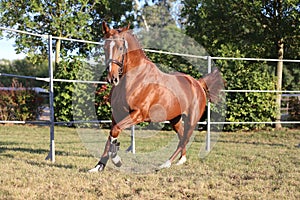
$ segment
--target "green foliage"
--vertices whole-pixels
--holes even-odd
[[[86,40],[99,41],[102,36],[101,23],[104,19],[109,22],[120,22],[123,16],[127,16],[128,21],[131,19],[132,2],[128,0],[113,0],[115,1],[101,0],[91,1],[79,0],[60,1],[52,0],[45,1],[39,0],[30,0],[32,1],[18,0],[13,1],[7,0],[2,0],[0,3],[0,25],[7,27],[38,34],[43,34],[69,38],[69,37]],[[23,34],[17,34],[13,32],[8,32],[8,38],[16,37],[16,51],[25,53],[35,62],[41,62],[47,58],[47,42],[44,38]],[[63,49],[66,54],[75,52],[81,55],[87,55],[92,45],[85,43],[81,43],[66,41],[54,40],[55,44],[53,47],[57,57],[61,56],[60,50]]]
[[[149,32],[145,31],[142,31],[138,33],[139,38],[144,49],[145,48],[155,50],[160,50],[175,53],[185,54],[189,54],[201,56],[206,56],[207,54],[204,48],[191,38],[185,35],[180,29],[173,25],[170,25],[162,28],[155,27],[151,28]],[[161,54],[149,52],[146,52],[149,59],[156,64],[158,68],[167,73],[174,72],[180,72],[188,74],[196,78],[200,78],[202,75],[207,73],[207,61],[203,59],[198,58],[194,58],[176,55],[170,55],[162,53]]]
[[[99,85],[96,90],[95,95],[95,104],[96,112],[98,120],[112,119],[111,118],[111,106],[109,101],[109,97],[111,89],[111,86],[109,85]],[[100,126],[104,127],[108,127],[110,125],[106,124],[100,124]]]
[[[146,0],[145,2],[145,6],[144,4],[143,9],[137,11],[137,15],[136,19],[139,24],[139,26],[144,26],[141,24],[145,23],[144,20],[146,20],[148,26],[151,27],[158,27],[162,28],[171,24],[175,24],[171,11],[172,8],[171,1],[153,1],[149,4]]]
[[[289,111],[289,115],[288,120],[293,121],[300,121],[300,98],[298,97],[292,97],[291,99],[290,97],[289,103],[289,107],[290,107]],[[300,125],[298,124],[294,125],[295,127],[299,127]]]
[[[283,66],[284,66],[283,75],[283,90],[295,90],[299,91],[300,89],[300,63],[289,63],[285,62]]]
[[[41,64],[33,63],[27,58],[23,59],[10,61],[11,60],[6,60],[4,59],[0,60],[0,72],[3,73],[13,74],[26,76],[39,77],[48,77],[48,62],[44,60]],[[39,81],[24,79],[18,79],[18,82],[21,83],[27,87],[42,87],[48,85],[46,84],[48,83]],[[2,76],[1,79],[0,83],[7,87],[10,86],[15,78]]]
[[[188,34],[194,38],[202,44],[208,49],[210,54],[217,55],[218,50],[222,44],[233,44],[248,55],[247,57],[277,58],[278,51],[278,41],[283,38],[285,47],[284,57],[291,59],[299,58],[299,53],[298,48],[300,44],[299,35],[300,37],[299,27],[300,23],[299,18],[300,5],[298,0],[280,1],[263,1],[257,0],[251,1],[241,0],[228,2],[220,1],[203,0],[201,1],[189,0],[184,2],[184,8],[182,13],[182,17],[187,18],[186,29]]]
[[[192,1],[184,1],[184,7],[182,13],[182,17],[187,18],[186,29],[186,33],[195,39],[206,48],[211,55],[216,56],[220,56],[218,52],[224,44],[233,46],[241,51],[246,57],[269,58],[278,58],[278,41],[283,38],[284,44],[284,59],[299,59],[300,55],[299,49],[300,43],[299,39],[300,35],[299,29],[300,25],[300,6],[299,1],[295,0],[283,1],[245,1],[247,0],[229,2],[204,0],[200,2],[191,0]],[[299,90],[299,77],[300,72],[299,63],[293,63],[285,62],[283,73],[283,89],[294,90]],[[276,66],[275,61],[273,64],[275,72]]]
[[[84,121],[97,120],[95,106],[95,96],[96,84],[86,83],[73,83],[74,89],[74,91],[72,95],[72,100],[73,116],[74,120],[82,120]],[[78,66],[78,70],[76,76],[76,80],[90,81],[93,80],[98,80],[100,79],[96,77],[100,74],[96,66],[91,65],[84,61],[79,60],[76,64]],[[91,124],[77,124],[77,126],[88,126]],[[72,66],[75,68],[77,68],[74,64]]]
[[[74,83],[64,82],[55,82],[54,85],[54,100],[55,120],[58,121],[73,121],[72,95],[75,89]],[[82,63],[77,60],[73,60],[69,61],[68,60],[64,60],[60,62],[60,63],[57,67],[54,74],[56,79],[76,80],[78,72]]]
[[[8,121],[11,120],[16,121],[35,120],[39,117],[42,112],[42,108],[43,98],[38,94],[30,88],[26,88],[21,85],[18,81],[14,81],[9,89],[11,90],[0,90],[0,120]]]
[[[300,6],[299,1],[295,0],[283,1],[245,1],[247,0],[225,2],[219,0],[213,1],[207,0],[199,1],[189,0],[183,2],[182,17],[186,19],[185,27],[187,34],[194,38],[207,49],[210,54],[214,56],[237,57],[279,58],[279,49],[278,42],[283,40],[284,44],[284,59],[299,59],[300,34],[299,29],[300,24],[299,17]],[[271,90],[275,89],[275,84],[273,75],[276,70],[276,63],[260,63],[240,61],[231,61],[221,60],[216,62],[221,68],[227,83],[227,89],[246,89]],[[227,96],[227,121],[271,121],[274,117],[274,112],[278,109],[274,104],[274,95],[267,93],[229,93]],[[297,90],[299,87],[299,63],[284,63],[283,84],[283,89]],[[246,129],[259,128],[259,126],[241,126],[227,126],[227,130],[234,130],[238,128]]]
[[[99,85],[91,83],[77,83],[63,82],[57,81],[59,82],[55,82],[54,88],[55,118],[56,121],[87,121],[101,119],[110,119],[111,116],[109,100],[109,96],[110,86],[104,85]],[[92,65],[85,61],[79,58],[74,57],[71,61],[66,59],[59,63],[59,67],[55,71],[55,78],[59,79],[88,81],[95,80],[100,80],[102,75],[102,70],[101,66],[96,65]],[[89,124],[84,124],[82,125],[78,124],[78,126],[89,126]]]
[[[226,120],[230,122],[255,122],[274,121],[277,108],[275,100],[276,96],[274,93],[261,93],[253,92],[249,93],[239,92],[238,93],[230,92],[226,96],[227,111],[226,112]],[[221,68],[226,84],[228,90],[275,90],[275,77],[271,76],[268,70],[270,67],[265,63],[243,61],[217,60],[217,65],[222,66]],[[227,46],[223,45],[221,50],[218,53],[225,57],[245,57],[238,50],[234,50],[233,46]],[[250,129],[256,129],[264,127],[264,124],[257,124],[245,125],[242,124],[238,125],[228,125],[224,128],[231,131],[239,129],[249,130]]]

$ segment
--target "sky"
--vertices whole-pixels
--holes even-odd
[[[13,60],[18,59],[23,59],[25,56],[25,54],[16,54],[16,53],[13,46],[15,44],[14,39],[12,39],[8,40],[7,38],[3,37],[4,38],[0,38],[0,60],[3,59]]]

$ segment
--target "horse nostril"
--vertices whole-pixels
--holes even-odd
[[[113,81],[116,86],[118,83],[118,78],[114,78],[114,81]]]

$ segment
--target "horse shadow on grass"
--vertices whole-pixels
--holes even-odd
[[[25,153],[42,154],[48,154],[50,150],[51,149],[34,148],[36,149],[30,148],[20,147],[16,146],[21,144],[20,143],[10,142],[1,142],[0,140],[0,154],[4,153],[7,151],[12,151],[16,152],[16,151]],[[67,156],[84,157],[91,157],[91,156],[87,154],[83,154],[71,152],[65,151],[56,150],[55,153],[55,155],[62,156]],[[14,147],[11,147],[12,146]]]
[[[64,168],[65,169],[73,169],[78,168],[74,165],[70,164],[62,164],[56,163],[42,162],[31,160],[24,160],[24,162],[33,166],[43,167],[47,166],[46,167]]]
[[[266,146],[283,147],[287,147],[289,146],[285,144],[275,143],[266,142],[252,141],[242,141],[228,140],[224,140],[220,139],[219,138],[218,143],[235,144],[242,144],[251,145],[262,146]]]
[[[0,154],[11,151],[15,152],[19,151],[18,152],[28,153],[39,154],[44,154],[49,152],[49,150],[41,149],[34,149],[28,148],[18,147],[14,147],[2,146],[0,143]]]
[[[75,165],[67,164],[50,163],[50,162],[37,161],[28,159],[23,158],[25,157],[20,158],[20,156],[18,156],[14,155],[14,152],[28,153],[32,154],[45,155],[45,159],[47,154],[48,154],[50,150],[48,149],[39,148],[35,149],[31,148],[19,147],[20,143],[10,142],[4,142],[0,141],[0,156],[8,158],[21,160],[31,165],[42,167],[41,166],[57,167],[58,168],[73,169],[77,167]],[[81,154],[73,152],[61,151],[55,151],[55,155],[58,156],[66,156],[83,157],[88,158],[93,157],[93,156],[86,154]]]

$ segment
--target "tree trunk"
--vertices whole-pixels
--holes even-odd
[[[142,13],[141,16],[141,17],[145,26],[147,33],[149,31],[149,27],[145,17]],[[140,9],[140,5],[138,0],[135,0],[136,5],[135,6],[136,13],[138,13],[139,9]]]
[[[57,39],[56,42],[55,57],[55,65],[59,64],[60,54],[61,44],[61,40],[59,39]]]
[[[278,61],[277,66],[277,91],[281,91],[282,89],[282,77],[283,65],[283,61]],[[278,107],[276,119],[276,122],[280,122],[281,120],[281,110],[280,112],[281,106],[281,93],[278,93],[277,95],[276,102]],[[278,59],[282,60],[283,59],[284,47],[283,39],[280,39],[278,42]],[[283,126],[279,123],[276,123],[275,128],[277,129],[281,129],[282,127]]]

